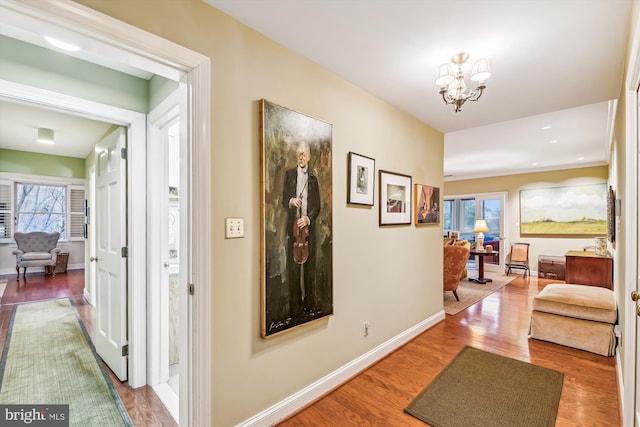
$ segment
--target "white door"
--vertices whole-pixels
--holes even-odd
[[[493,193],[491,194],[484,194],[476,196],[476,218],[484,218],[487,222],[488,227],[490,231],[484,233],[484,245],[491,244],[494,251],[497,251],[497,255],[493,257],[484,256],[485,270],[490,271],[502,271],[504,268],[505,246],[504,235],[505,235],[504,224],[506,224],[505,217],[506,193]]]
[[[127,380],[127,357],[123,348],[127,343],[126,327],[127,297],[126,257],[123,256],[123,249],[126,245],[126,163],[121,154],[126,145],[125,131],[122,127],[96,144],[96,210],[95,215],[96,223],[96,299],[95,346],[98,354],[121,381]]]

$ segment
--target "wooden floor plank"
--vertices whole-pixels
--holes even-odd
[[[424,426],[424,423],[404,413],[404,409],[416,395],[436,377],[466,344],[474,347],[563,372],[565,376],[556,427],[593,426],[604,427],[621,425],[615,357],[606,357],[575,349],[528,338],[532,298],[551,281],[519,276],[513,282],[468,309],[446,319],[316,402],[279,424],[280,427],[315,426]]]

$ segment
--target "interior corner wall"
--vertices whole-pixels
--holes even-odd
[[[375,168],[411,175],[414,183],[443,187],[443,135],[404,113],[268,39],[201,1],[154,2],[152,14],[147,0],[82,0],[78,2],[212,58],[211,63],[212,283],[203,285],[212,287],[213,323],[210,327],[212,343],[212,425],[231,427],[271,407],[442,310],[442,224],[417,228],[412,225],[384,227],[378,226],[378,177],[376,173],[375,207],[347,206],[347,152],[352,151],[375,159]],[[263,98],[333,125],[333,251],[334,315],[267,339],[260,339],[260,285],[261,281],[259,100]],[[245,218],[245,238],[224,239],[224,222],[227,217]],[[367,337],[363,337],[363,321],[372,323]]]
[[[505,241],[507,248],[512,243],[521,242],[530,243],[529,257],[531,270],[537,272],[538,255],[548,255],[563,256],[568,250],[582,250],[584,246],[591,246],[595,244],[593,238],[569,238],[521,236],[519,227],[520,215],[519,193],[524,189],[558,187],[602,183],[606,183],[608,178],[608,166],[603,166],[512,175],[468,180],[450,181],[445,182],[443,193],[445,197],[459,195],[468,195],[497,192],[507,192],[506,223],[507,221]]]

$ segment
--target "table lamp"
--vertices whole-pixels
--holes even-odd
[[[473,230],[474,233],[478,233],[476,240],[476,251],[484,251],[484,236],[483,232],[488,232],[490,231],[488,227],[487,223],[485,219],[479,219],[475,221],[475,226]]]

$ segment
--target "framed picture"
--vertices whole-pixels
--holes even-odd
[[[460,238],[460,233],[461,232],[452,230],[448,232],[448,238],[456,240],[459,240]]]
[[[615,236],[616,232],[615,229],[616,207],[616,199],[615,192],[611,186],[609,186],[608,193],[607,202],[607,206],[608,236],[608,240],[613,243],[615,240]]]
[[[375,161],[374,159],[351,152],[348,152],[348,196],[347,203],[374,206],[375,168]]]
[[[412,180],[411,176],[380,170],[379,175],[379,226],[392,225],[411,224],[411,200]]]
[[[520,192],[520,220],[521,226],[520,235],[525,236],[563,236],[588,237],[607,236],[608,227],[607,214],[607,183],[597,184],[522,190]]]
[[[440,221],[440,214],[439,203],[440,199],[438,187],[429,186],[420,184],[415,184],[414,189],[414,213],[415,211],[414,222],[417,225],[432,224],[438,224]]]
[[[262,99],[260,103],[261,197],[261,337],[269,337],[333,314],[332,221],[332,125]]]

